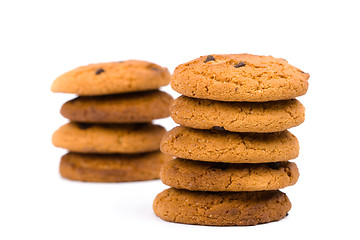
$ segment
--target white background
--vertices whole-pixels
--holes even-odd
[[[0,1],[0,112],[1,116],[0,147],[0,239],[195,239],[291,239],[341,237],[345,239],[359,239],[358,227],[359,223],[359,130],[360,44],[359,31],[360,19],[358,1],[213,1],[38,1]],[[304,124],[291,130],[299,139],[301,148],[300,156],[296,159],[301,175],[297,185],[285,189],[293,205],[288,217],[279,222],[251,227],[211,227],[186,225],[163,222],[152,213],[152,202],[157,193],[166,188],[159,180],[144,182],[112,184],[96,184],[72,182],[62,179],[58,173],[59,158],[66,152],[51,145],[51,134],[61,125],[68,121],[59,114],[60,106],[74,95],[50,93],[50,85],[57,76],[76,67],[90,63],[136,59],[148,60],[167,67],[172,72],[178,64],[212,53],[250,53],[285,58],[293,65],[311,74],[308,94],[298,99],[306,106],[306,120]],[[169,130],[175,125],[171,119],[159,121]],[[165,90],[179,96],[166,86]]]

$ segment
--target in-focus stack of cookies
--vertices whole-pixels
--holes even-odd
[[[286,216],[292,205],[285,194],[278,190],[297,183],[299,174],[296,164],[288,161],[297,157],[299,153],[299,144],[297,138],[286,129],[300,125],[304,120],[304,107],[295,97],[303,95],[307,92],[309,75],[290,65],[286,60],[274,58],[270,56],[258,56],[247,54],[232,54],[230,55],[214,55],[204,56],[181,65],[175,69],[171,82],[172,88],[183,95],[176,99],[170,110],[172,119],[180,125],[165,134],[161,144],[161,151],[176,157],[162,166],[160,177],[163,183],[171,187],[156,196],[153,206],[155,214],[164,220],[181,223],[207,225],[253,225],[280,220]]]
[[[171,96],[164,92],[158,90],[158,88],[168,84],[170,80],[170,75],[167,69],[146,61],[130,60],[128,61],[93,64],[77,68],[62,75],[55,80],[51,88],[53,92],[73,93],[79,96],[67,102],[61,107],[61,114],[71,121],[58,129],[53,135],[52,140],[54,145],[71,151],[62,157],[60,165],[60,174],[65,178],[73,180],[96,182],[120,182],[159,179],[159,171],[162,164],[171,158],[160,152],[160,142],[165,130],[162,126],[151,124],[152,120],[168,117],[170,114],[168,109],[173,100]]]

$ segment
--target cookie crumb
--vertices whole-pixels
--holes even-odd
[[[235,65],[233,66],[236,68],[243,67],[247,64],[244,62],[240,62]]]
[[[203,62],[206,63],[210,61],[215,61],[215,59],[212,55],[208,55],[205,61]]]
[[[100,68],[96,70],[95,74],[98,75],[106,71],[102,68]]]

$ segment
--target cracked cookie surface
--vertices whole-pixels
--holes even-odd
[[[166,221],[189,224],[217,226],[239,226],[254,225],[262,223],[266,223],[279,220],[285,217],[291,208],[291,204],[285,193],[278,191],[242,192],[220,192],[216,193],[208,192],[195,192],[170,188],[158,194],[153,203],[153,210],[157,216]]]
[[[279,132],[300,125],[305,119],[305,107],[296,99],[268,102],[223,102],[211,100],[191,98],[185,96],[181,96],[175,100],[170,109],[172,119],[177,123],[183,126],[199,129],[212,129],[216,126],[232,132],[257,132],[261,133],[270,132]]]
[[[201,130],[178,126],[166,133],[163,138],[160,145],[161,151],[167,154],[181,158],[203,161],[216,162],[241,163],[256,163],[286,161],[297,157],[299,153],[299,144],[297,138],[287,130],[281,132],[271,133],[236,133],[227,131],[211,130]]]
[[[156,90],[154,91],[138,92],[132,93],[101,96],[81,96],[67,102],[63,105],[60,112],[66,118],[72,121],[77,122],[104,123],[123,123],[146,122],[150,122],[155,119],[164,118],[170,116],[169,107],[173,100],[173,99],[168,93]]]
[[[238,101],[259,102],[291,99],[303,95],[307,92],[309,74],[289,64],[286,60],[269,56],[260,56],[248,54],[225,54],[221,55],[215,55],[203,56],[178,66],[173,73],[171,80],[171,85],[174,90],[189,97],[208,99],[223,101]]]
[[[116,182],[139,181],[145,180],[158,179],[161,165],[165,162],[170,160],[171,157],[160,152],[159,150],[155,152],[136,154],[94,154],[68,153],[62,157],[59,170],[62,177],[72,180],[91,182]]]
[[[298,169],[295,163],[291,162],[264,163],[262,164],[242,164],[220,163],[214,163],[181,159],[177,158],[164,164],[161,169],[160,176],[163,183],[171,187],[179,189],[186,189],[192,191],[251,191],[274,190],[281,189],[295,184],[299,177]]]
[[[170,81],[170,74],[167,69],[153,63],[137,60],[129,60],[127,61],[102,63],[86,65],[76,68],[59,76],[52,84],[51,89],[54,92],[73,93],[82,96],[104,95],[140,91],[152,90],[167,85]]]
[[[162,126],[150,124],[151,123],[137,124],[99,124],[77,123],[71,122],[62,126],[53,134],[52,139],[53,144],[57,147],[63,148],[73,152],[88,153],[137,153],[154,151],[159,150],[160,142],[165,130]]]

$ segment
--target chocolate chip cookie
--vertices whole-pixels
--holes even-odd
[[[60,112],[66,118],[72,121],[78,122],[101,123],[129,123],[150,122],[155,119],[164,118],[170,116],[169,107],[173,100],[173,98],[168,94],[158,90],[151,91],[112,95],[98,96],[81,96],[67,102],[63,105]]]
[[[153,152],[138,154],[94,154],[68,153],[62,157],[59,170],[62,177],[72,180],[91,182],[120,182],[137,181],[157,179],[159,178],[159,171],[162,164],[172,158],[158,151]]]
[[[211,100],[190,98],[185,96],[181,96],[174,101],[170,109],[171,116],[175,122],[183,126],[199,129],[205,129],[222,128],[229,131],[236,132],[256,132],[261,133],[282,131],[300,125],[305,119],[305,108],[299,101],[295,99],[279,101],[255,103],[245,102],[223,102]]]
[[[160,146],[162,152],[181,158],[203,161],[214,162],[243,163],[257,163],[285,161],[293,159],[297,157],[299,153],[299,144],[297,138],[287,130],[281,132],[269,133],[238,133],[220,130],[201,130],[178,126],[166,133],[162,139]]]
[[[285,217],[291,208],[291,204],[285,193],[278,190],[274,191],[244,192],[196,192],[171,188],[165,190],[157,195],[153,204],[153,209],[156,215],[162,219],[171,222],[202,225],[219,226],[240,226],[253,225],[277,221]]]
[[[160,142],[165,130],[162,126],[150,124],[95,124],[75,123],[71,122],[62,126],[53,134],[52,141],[55,146],[66,149],[73,152],[86,153],[138,153],[159,150]]]
[[[150,62],[137,60],[130,60],[126,61],[113,62],[93,64],[76,68],[59,76],[52,84],[51,89],[54,92],[73,93],[82,96],[104,95],[121,93],[142,91],[158,89],[159,87],[167,85],[170,80],[170,74],[167,69]]]
[[[299,177],[298,169],[295,163],[291,162],[264,163],[262,164],[242,164],[218,163],[198,161],[188,160],[176,158],[165,163],[161,169],[160,176],[163,183],[171,187],[179,189],[186,189],[192,191],[251,191],[274,190],[281,189],[295,184]]]
[[[285,59],[277,58],[270,56],[260,56],[248,54],[227,54],[217,55],[213,55],[203,56],[178,66],[173,73],[171,81],[171,85],[174,90],[189,97],[208,99],[223,101],[235,101],[260,102],[282,100],[288,100],[303,95],[307,92],[309,74],[304,72],[288,63]]]

